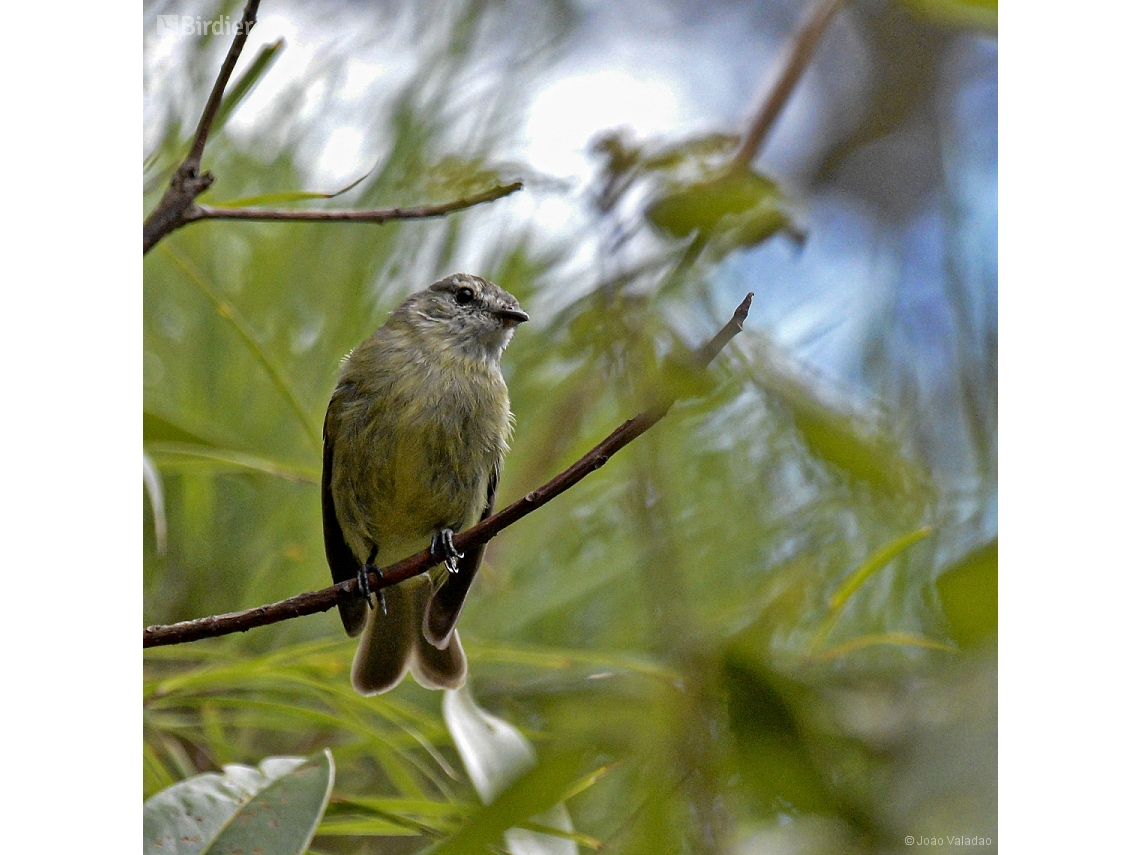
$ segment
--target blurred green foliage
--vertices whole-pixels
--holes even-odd
[[[567,798],[580,846],[624,853],[765,851],[779,841],[800,851],[891,851],[951,818],[964,833],[996,836],[996,548],[978,510],[997,491],[990,460],[995,422],[966,379],[952,401],[972,425],[971,496],[922,454],[924,418],[903,393],[870,409],[797,364],[752,321],[704,375],[694,375],[676,355],[721,327],[715,263],[738,247],[782,236],[781,187],[757,174],[724,190],[709,170],[733,148],[727,135],[657,146],[600,142],[593,210],[606,262],[586,281],[562,271],[577,247],[572,236],[549,239],[487,205],[434,222],[351,225],[203,223],[167,236],[144,260],[144,444],[162,479],[167,548],[157,551],[153,505],[144,502],[144,620],[151,625],[251,607],[328,584],[319,519],[320,426],[340,358],[374,329],[403,297],[466,264],[516,295],[534,320],[518,333],[504,361],[518,426],[499,492],[505,504],[555,475],[665,387],[684,396],[663,422],[574,489],[493,540],[462,623],[476,699],[527,733],[538,749],[540,764],[493,805],[483,808],[460,766],[434,695],[408,682],[386,696],[362,699],[351,690],[347,672],[354,648],[332,613],[145,655],[144,790],[148,796],[186,777],[231,763],[333,750],[338,780],[312,852],[474,851],[520,817]],[[391,93],[375,124],[376,167],[334,204],[370,208],[445,201],[518,176],[493,155],[512,108],[506,99],[464,97],[472,80],[534,73],[573,17],[559,3],[542,6],[543,44],[489,68],[481,39],[502,31],[510,5],[471,3],[429,28],[425,9],[417,71]],[[304,136],[330,129],[281,105],[262,121],[286,129],[285,142],[267,157],[219,128],[206,149],[206,166],[219,178],[204,202],[276,196],[275,204],[321,204],[303,161]],[[153,207],[188,135],[173,109],[151,119],[161,127],[147,162],[145,209]],[[746,219],[762,209],[770,219],[703,253],[689,250],[732,215]],[[213,55],[197,43],[187,48],[189,91],[201,95],[212,80]],[[334,86],[340,72],[332,60],[304,84]],[[647,187],[657,201],[631,218],[627,202]],[[256,74],[269,74],[285,44],[263,54]],[[631,232],[654,251],[626,256]],[[963,750],[976,759],[966,770],[947,759]]]
[[[996,538],[956,562],[939,577],[937,587],[948,624],[950,634],[959,645],[967,647],[995,639],[998,627],[998,544]]]

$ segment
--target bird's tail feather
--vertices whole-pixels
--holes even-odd
[[[466,680],[467,670],[466,658],[457,632],[453,632],[447,646],[443,649],[438,649],[419,634],[411,663],[412,675],[421,686],[430,689],[457,689],[463,686]]]
[[[457,632],[453,631],[441,650],[424,638],[422,630],[423,619],[432,589],[425,579],[415,579],[384,589],[384,607],[370,609],[367,624],[353,661],[352,682],[357,691],[366,695],[379,694],[395,687],[409,669],[418,683],[428,689],[453,689],[461,687],[465,682],[467,673],[466,657]]]
[[[353,662],[351,679],[354,688],[363,695],[371,695],[385,692],[398,684],[408,669],[417,637],[421,636],[420,625],[422,610],[417,608],[416,588],[422,586],[405,583],[386,588],[382,591],[383,604],[369,610],[366,625]]]
[[[433,585],[424,583],[416,589],[416,621],[415,643],[411,659],[412,675],[421,686],[431,689],[457,689],[464,685],[467,673],[466,657],[457,632],[453,630],[442,646],[426,637],[422,629],[429,606],[429,601],[433,599]]]

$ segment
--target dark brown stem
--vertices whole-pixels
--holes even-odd
[[[222,102],[225,90],[250,31],[255,24],[259,0],[248,0],[232,44],[219,72],[198,124],[189,153],[178,168],[161,200],[144,222],[144,255],[168,234],[190,223],[208,220],[259,221],[346,222],[384,223],[393,220],[425,219],[439,217],[504,197],[522,188],[522,182],[499,185],[474,195],[440,204],[355,211],[343,210],[284,210],[257,208],[223,208],[196,204],[195,199],[215,181],[211,173],[201,171],[201,161],[205,145]]]
[[[194,205],[185,212],[184,218],[185,222],[209,220],[263,221],[344,222],[359,222],[379,224],[394,220],[424,219],[442,216],[501,198],[520,190],[524,186],[520,180],[506,185],[498,185],[480,193],[441,204],[366,210],[289,210],[254,208],[230,208]]]
[[[197,197],[213,183],[214,178],[209,172],[201,173],[201,160],[205,145],[222,100],[225,89],[249,34],[256,22],[256,15],[260,0],[248,0],[241,21],[237,24],[235,36],[217,77],[198,124],[190,151],[176,171],[167,190],[158,204],[144,222],[144,255],[166,235],[185,224],[185,215]]]
[[[551,501],[603,466],[614,454],[652,427],[665,416],[676,399],[670,398],[660,401],[620,426],[605,439],[559,475],[498,513],[457,535],[454,541],[455,548],[462,552],[488,541],[504,529]],[[176,644],[248,630],[252,628],[329,610],[339,602],[349,601],[360,596],[356,578],[330,587],[252,609],[144,629],[143,648]],[[369,582],[373,590],[379,590],[425,572],[439,563],[425,550],[370,575]],[[750,308],[753,294],[749,292],[726,325],[693,356],[699,367],[706,367],[741,330]]]
[[[818,43],[829,23],[841,4],[843,0],[821,0],[809,14],[804,24],[791,44],[782,68],[768,95],[764,100],[753,121],[744,140],[732,160],[731,165],[733,169],[746,169],[755,157],[803,73]]]
[[[260,0],[248,0],[241,22],[238,24],[234,39],[219,72],[198,124],[190,151],[183,165],[192,164],[195,169],[200,168],[202,155],[215,118],[223,100],[224,92],[251,30],[256,23],[256,15]]]

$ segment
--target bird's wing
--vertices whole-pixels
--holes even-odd
[[[338,397],[335,393],[327,411],[323,429],[324,443],[321,490],[324,536],[326,557],[335,584],[356,577],[361,566],[346,541],[337,516],[332,489],[332,479],[338,424],[335,411],[338,404]],[[337,604],[344,627],[349,636],[356,636],[363,630],[367,615],[367,604],[362,598]]]
[[[443,584],[431,597],[424,614],[423,635],[431,645],[441,650],[448,647],[450,637],[460,615],[465,599],[480,565],[485,549],[485,543],[468,550],[458,562],[458,572],[448,574]],[[479,521],[489,517],[494,511],[501,464],[496,464],[489,478],[485,506]]]

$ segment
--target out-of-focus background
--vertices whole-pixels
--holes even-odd
[[[144,260],[145,624],[158,624],[261,605],[328,584],[320,524],[320,427],[339,361],[408,294],[453,271],[477,272],[513,292],[530,314],[503,361],[518,425],[500,489],[501,505],[546,481],[649,401],[681,351],[713,335],[748,291],[756,295],[746,327],[703,377],[673,378],[683,397],[664,421],[577,487],[494,539],[460,625],[471,662],[468,697],[525,739],[562,812],[559,836],[529,840],[538,850],[649,853],[896,852],[933,840],[938,851],[997,851],[997,3],[956,0],[857,0],[841,7],[757,159],[744,208],[719,217],[717,178],[759,106],[809,6],[796,2],[265,2],[233,79],[248,86],[209,141],[203,165],[218,177],[202,202],[359,208],[444,202],[521,178],[522,192],[442,219],[377,225],[213,222],[188,226],[164,239]],[[144,788],[148,796],[200,771],[331,748],[337,770],[332,799],[311,851],[413,853],[485,816],[455,713],[410,680],[381,698],[357,698],[347,683],[352,651],[334,612],[146,654]],[[144,6],[144,210],[152,209],[182,156],[231,38],[160,26],[169,14],[192,26],[240,19],[242,4],[183,2]],[[571,755],[574,786],[558,778]]]

